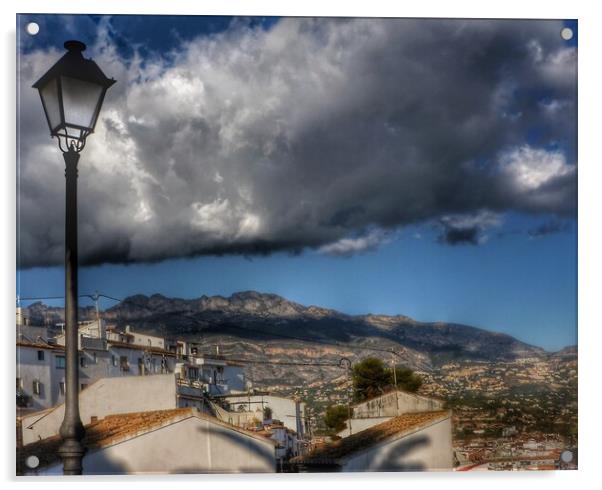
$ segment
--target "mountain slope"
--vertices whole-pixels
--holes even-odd
[[[416,352],[419,357],[427,357],[427,363],[439,364],[452,359],[493,361],[512,360],[518,358],[544,355],[543,349],[526,344],[508,335],[459,324],[443,323],[421,323],[404,316],[364,315],[348,315],[329,309],[312,306],[304,306],[276,295],[245,291],[227,297],[215,296],[186,300],[154,295],[149,297],[142,295],[131,296],[104,313],[104,317],[120,325],[130,324],[134,328],[167,336],[194,339],[228,337],[250,342],[309,343],[357,348],[370,346],[378,349]]]

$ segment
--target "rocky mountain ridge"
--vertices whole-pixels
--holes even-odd
[[[547,354],[543,349],[522,342],[508,335],[465,325],[439,322],[431,323],[419,322],[403,315],[391,316],[374,314],[350,315],[318,306],[304,306],[274,294],[245,291],[233,294],[229,297],[217,296],[203,296],[193,299],[169,298],[159,294],[131,296],[101,313],[104,319],[119,326],[131,325],[135,329],[168,337],[182,337],[190,340],[218,342],[220,338],[252,343],[304,344],[305,349],[313,344],[352,350],[363,348],[384,352],[410,353],[417,364],[434,365],[451,360],[505,361],[523,357],[543,356]],[[54,308],[38,303],[28,306],[29,316],[40,321],[62,321],[62,308]],[[94,308],[88,307],[80,310],[80,318],[95,318]]]

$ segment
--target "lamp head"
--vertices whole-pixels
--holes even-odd
[[[115,80],[107,78],[95,62],[90,59],[85,59],[82,54],[86,47],[85,43],[75,40],[69,40],[64,43],[66,53],[32,86],[39,91],[51,136],[58,138],[61,151],[81,151],[85,145],[86,139],[89,134],[93,133],[107,89],[114,84]]]

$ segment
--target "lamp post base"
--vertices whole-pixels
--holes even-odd
[[[82,460],[86,451],[80,440],[75,439],[65,439],[58,451],[63,463],[63,475],[82,475]]]

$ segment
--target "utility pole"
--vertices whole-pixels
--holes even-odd
[[[396,360],[392,359],[392,365],[394,381],[395,391],[397,415],[399,415],[399,405],[398,390],[397,385],[396,368],[395,361]]]
[[[95,291],[94,296],[93,294],[92,298],[95,304],[95,308],[97,325],[98,336],[99,338],[103,338],[101,324],[99,306],[99,296],[100,298],[98,291]]]
[[[349,385],[348,390],[347,405],[348,417],[348,421],[349,435],[352,435],[352,425],[351,418],[352,420],[351,399],[352,392],[351,379],[351,362],[348,358],[344,357],[345,358],[341,358],[339,363],[340,367],[346,369],[347,379]]]

